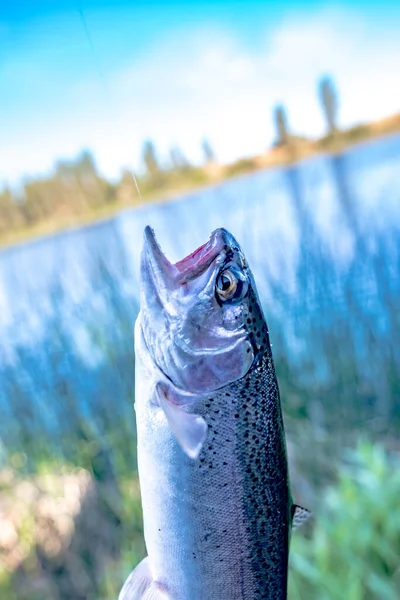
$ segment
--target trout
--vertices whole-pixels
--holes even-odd
[[[141,309],[135,325],[135,403],[138,450],[138,465],[147,556],[132,572],[121,591],[119,600],[283,600],[287,598],[288,555],[291,529],[308,517],[308,510],[293,504],[290,490],[285,437],[279,393],[268,330],[252,274],[242,250],[232,235],[224,229],[215,230],[206,244],[176,264],[171,264],[161,250],[151,229],[147,226],[141,258]]]

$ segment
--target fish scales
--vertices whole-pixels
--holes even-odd
[[[238,320],[246,336],[240,339],[240,351],[226,344],[232,364],[236,362],[245,373],[217,389],[194,391],[179,405],[182,388],[171,382],[172,377],[186,382],[186,388],[200,374],[198,387],[210,379],[208,361],[215,368],[215,357],[208,351],[214,342],[210,337],[204,349],[195,337],[207,317],[205,310],[198,316],[194,309],[186,320],[185,335],[191,345],[200,344],[200,352],[186,347],[173,350],[184,317],[177,312],[165,322],[159,319],[156,330],[146,331],[151,326],[145,308],[137,320],[135,334],[136,356],[136,404],[139,474],[142,498],[145,536],[148,558],[134,571],[121,592],[120,600],[282,600],[287,598],[287,578],[289,543],[293,509],[290,491],[283,420],[268,331],[252,277],[239,247],[230,234],[222,230],[214,257],[222,256],[220,263],[208,265],[208,258],[203,258],[210,273],[211,284],[227,272],[226,265],[239,264],[248,278],[249,284],[224,326],[235,332]],[[195,455],[190,451],[191,435],[196,439],[198,423],[203,423],[206,431]],[[157,390],[160,379],[166,396],[172,394],[174,401],[167,406]],[[165,310],[166,298],[162,299],[163,292],[157,288],[161,295],[150,302]],[[161,362],[165,370],[172,362],[176,365],[167,376],[159,367]],[[190,436],[181,436],[179,427],[188,428]],[[187,382],[181,372],[189,368]],[[201,281],[201,289],[207,289],[207,281]],[[187,414],[194,418],[187,427]],[[189,365],[194,355],[194,372]],[[210,298],[211,306],[218,310],[214,300]],[[180,273],[169,271],[177,279]],[[164,257],[158,256],[156,267]]]

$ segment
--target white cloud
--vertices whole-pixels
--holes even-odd
[[[38,127],[43,132],[44,123],[33,123],[22,144],[21,136],[8,144],[8,153],[2,158],[3,176],[15,177],[21,167],[26,171],[48,168],[56,156],[70,155],[85,146],[93,149],[101,169],[110,176],[117,175],[122,165],[138,166],[141,144],[145,138],[153,138],[161,155],[166,155],[171,145],[178,143],[192,160],[200,160],[200,142],[203,136],[209,137],[221,161],[230,161],[240,156],[262,152],[272,141],[274,133],[271,119],[272,109],[276,102],[284,102],[288,108],[290,124],[296,132],[312,135],[321,135],[324,126],[316,90],[317,80],[324,72],[334,76],[340,95],[340,119],[343,126],[366,120],[379,118],[399,110],[400,80],[396,75],[400,59],[400,38],[388,30],[375,28],[356,13],[326,10],[308,19],[295,16],[286,19],[265,41],[263,47],[251,52],[231,33],[219,30],[199,31],[163,40],[153,50],[119,72],[106,75],[111,104],[107,101],[107,93],[99,79],[82,82],[69,92],[70,113],[52,116],[39,149],[32,142]]]

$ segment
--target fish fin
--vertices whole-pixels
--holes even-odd
[[[145,557],[130,574],[123,587],[119,595],[118,600],[142,600],[145,594],[152,584],[152,575],[151,575],[148,557]]]
[[[172,598],[166,591],[164,587],[157,583],[153,582],[150,588],[146,592],[142,599],[143,600],[172,600]]]
[[[164,384],[158,384],[156,388],[156,392],[160,407],[162,408],[167,419],[172,432],[183,450],[191,458],[197,458],[202,448],[207,432],[207,425],[204,419],[199,415],[186,412],[182,406],[174,401],[172,392]]]
[[[172,600],[171,596],[170,596],[162,585],[153,581],[148,557],[145,557],[130,574],[123,587],[118,597],[118,600]]]
[[[307,509],[298,505],[294,504],[292,506],[292,529],[296,529],[302,525],[311,516],[311,512]]]

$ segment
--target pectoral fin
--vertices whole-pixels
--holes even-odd
[[[311,512],[307,509],[298,505],[294,504],[292,506],[292,530],[296,529],[302,525],[311,516]]]
[[[118,600],[173,600],[162,585],[153,581],[150,569],[148,557],[145,557],[131,573],[125,583],[119,595]]]
[[[197,458],[200,452],[207,434],[207,425],[204,419],[200,416],[186,411],[182,405],[182,399],[174,398],[173,393],[165,384],[159,383],[156,388],[156,392],[159,405],[163,410],[172,431],[176,439],[186,454],[193,459]]]

